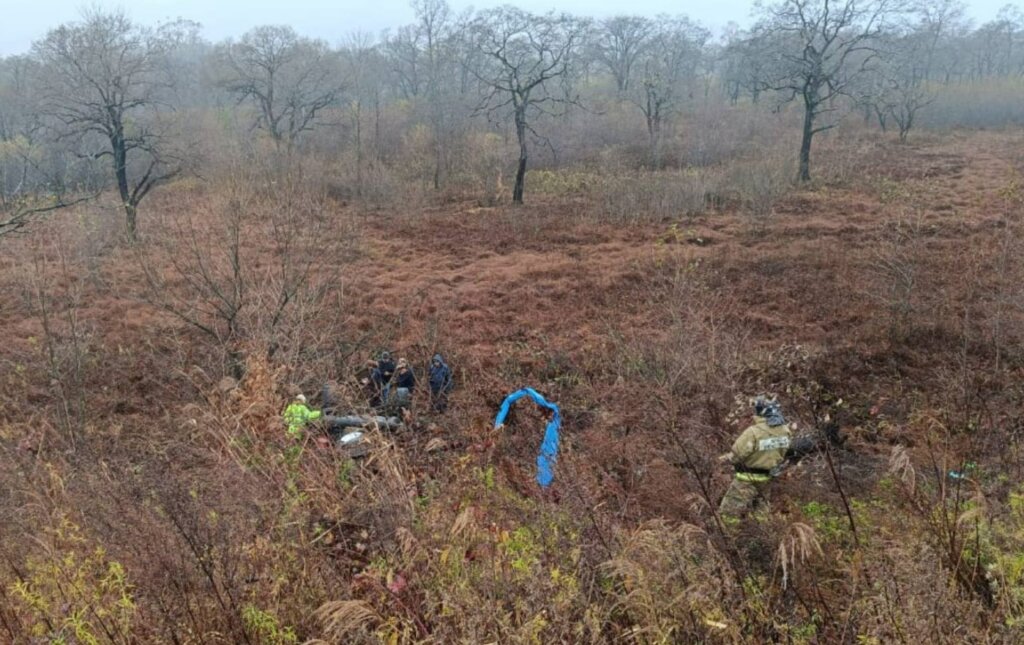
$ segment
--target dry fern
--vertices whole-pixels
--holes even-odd
[[[473,528],[474,522],[474,516],[475,510],[473,506],[468,506],[461,511],[454,521],[450,530],[451,537],[458,537]]]
[[[957,526],[962,526],[971,522],[980,520],[985,517],[987,509],[987,501],[979,488],[971,498],[970,497],[968,508],[961,513],[956,521]]]
[[[326,637],[332,642],[346,642],[347,637],[357,631],[365,628],[378,621],[380,618],[376,611],[366,602],[359,600],[328,601],[314,612],[314,616],[323,624]]]
[[[777,558],[783,574],[782,579],[783,590],[787,587],[791,572],[795,574],[796,564],[805,562],[813,555],[823,556],[823,551],[812,527],[802,523],[794,523],[790,528],[789,534],[780,542],[777,553]]]
[[[411,560],[417,549],[418,545],[418,541],[413,533],[406,526],[401,526],[396,529],[396,536],[398,540],[403,558],[407,561]]]
[[[905,447],[897,445],[893,447],[889,461],[889,473],[898,477],[907,486],[908,490],[912,495],[915,490],[916,482],[916,471],[911,461],[910,456]]]

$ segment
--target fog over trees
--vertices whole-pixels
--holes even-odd
[[[716,34],[683,16],[619,16],[601,20],[563,14],[535,14],[512,7],[457,14],[442,0],[415,0],[415,22],[378,36],[355,34],[336,45],[304,37],[286,25],[266,25],[219,44],[202,40],[199,25],[184,21],[140,26],[124,12],[93,8],[74,23],[56,26],[23,55],[0,59],[0,205],[5,231],[18,229],[33,216],[84,196],[116,188],[129,239],[145,228],[144,198],[161,184],[180,176],[204,173],[232,140],[256,146],[265,138],[279,155],[337,160],[336,191],[349,196],[380,196],[390,182],[412,179],[438,192],[469,183],[519,204],[529,197],[529,168],[593,161],[601,149],[635,150],[634,165],[656,171],[694,162],[676,144],[701,135],[693,116],[719,108],[759,110],[798,125],[793,145],[797,181],[812,180],[815,141],[845,120],[862,118],[906,141],[918,125],[990,125],[1021,120],[1023,110],[1010,106],[1024,76],[1024,12],[1009,4],[991,21],[972,25],[957,1],[911,2],[904,0],[782,0],[761,5],[750,29],[732,26]],[[972,111],[961,103],[966,86],[1005,97],[994,106]],[[626,122],[636,118],[640,132]]]

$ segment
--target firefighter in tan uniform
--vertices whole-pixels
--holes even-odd
[[[719,514],[738,518],[755,506],[765,487],[772,478],[774,469],[785,461],[791,442],[791,429],[781,414],[779,403],[759,397],[754,404],[754,424],[747,428],[735,441],[730,452],[723,455],[719,459],[733,463],[735,475],[720,504]]]

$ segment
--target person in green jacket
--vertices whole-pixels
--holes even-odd
[[[791,430],[781,413],[779,403],[760,397],[754,403],[754,424],[745,429],[734,443],[730,452],[723,455],[719,459],[732,463],[735,471],[734,477],[720,503],[719,514],[737,519],[755,506],[772,476],[772,470],[784,462],[791,445]]]
[[[287,406],[283,414],[284,421],[287,425],[287,431],[290,436],[294,438],[301,438],[302,431],[309,422],[319,419],[322,413],[318,410],[313,410],[308,407],[306,397],[302,394],[298,394],[293,402]]]

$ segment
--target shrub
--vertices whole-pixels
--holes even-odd
[[[132,643],[132,626],[136,618],[136,606],[132,589],[122,564],[109,558],[103,546],[94,546],[77,525],[65,517],[60,517],[55,527],[47,531],[43,555],[29,558],[18,579],[9,584],[9,593],[15,604],[14,611],[23,620],[27,633],[54,643]]]
[[[672,171],[652,173],[645,172],[622,175],[603,175],[593,189],[597,200],[596,208],[602,216],[613,221],[627,223],[647,222],[694,215],[703,213],[720,203],[722,183],[720,170],[712,169],[691,168],[684,171]]]

